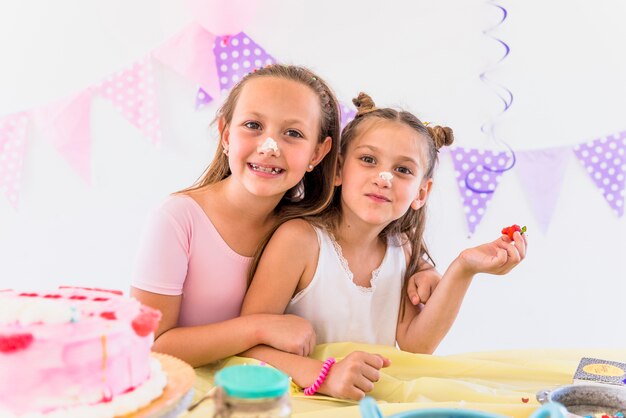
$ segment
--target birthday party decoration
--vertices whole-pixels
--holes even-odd
[[[0,119],[0,189],[14,208],[17,208],[20,191],[20,182],[26,142],[25,140],[28,118],[26,112],[19,112]]]
[[[457,173],[457,181],[463,203],[470,234],[474,233],[476,227],[482,218],[499,182],[500,177],[503,173],[512,169],[516,163],[515,153],[509,145],[495,136],[495,120],[509,109],[513,101],[513,94],[509,89],[491,80],[487,75],[495,66],[503,61],[510,54],[510,48],[504,41],[489,34],[496,28],[502,24],[507,18],[507,10],[493,1],[488,1],[489,4],[499,9],[502,13],[501,19],[493,26],[483,31],[484,35],[499,43],[504,49],[504,53],[496,63],[479,74],[479,78],[493,90],[502,102],[503,108],[497,115],[481,125],[481,131],[489,136],[494,142],[502,144],[509,152],[493,152],[487,153],[483,150],[470,150],[462,148],[458,148],[451,151],[455,169]]]
[[[214,47],[214,51],[221,92],[225,92],[235,85],[242,77],[254,70],[264,66],[276,63],[275,59],[243,32],[241,32],[233,36],[223,36],[217,37]]]
[[[151,57],[198,85],[195,108],[202,108],[227,91],[246,74],[277,61],[243,31],[244,16],[237,16],[229,22],[220,15],[219,6],[235,10],[237,1],[187,0],[190,5],[211,14],[194,13],[199,22],[190,25],[142,59],[73,96],[48,105],[11,114],[0,118],[0,189],[12,206],[17,209],[20,191],[20,180],[26,146],[26,128],[30,122],[38,124],[38,130],[88,183],[90,178],[91,143],[90,122],[91,102],[94,92],[111,101],[121,114],[156,144],[162,139]],[[523,193],[527,198],[541,230],[547,230],[557,203],[567,164],[573,154],[577,157],[618,217],[623,216],[626,169],[626,131],[574,146],[549,149],[514,151],[495,135],[495,122],[513,103],[512,91],[488,78],[493,66],[480,74],[480,79],[495,91],[502,103],[501,111],[481,126],[481,131],[498,145],[499,150],[475,149],[458,147],[449,151],[457,177],[458,188],[463,202],[466,220],[470,233],[474,233],[486,212],[502,176],[511,171],[518,172]],[[502,45],[504,52],[496,64],[500,63],[509,55],[510,49],[505,42],[488,34],[507,18],[507,10],[491,1],[491,5],[501,10],[502,18],[496,25],[483,33]],[[342,129],[355,115],[355,108],[340,102]],[[247,7],[246,14],[255,9]]]
[[[207,104],[220,93],[219,86],[216,76],[216,69],[215,60],[212,52],[216,37],[198,24],[193,23],[166,42],[160,47],[154,51],[154,57],[186,78],[197,83],[203,96],[198,98],[202,105]]]
[[[603,193],[605,199],[620,218],[624,213],[624,191],[626,171],[626,131],[574,146],[574,153],[586,169],[589,175],[597,186]]]
[[[340,103],[341,121],[341,129],[342,129],[354,118],[356,114],[356,110],[343,103]]]
[[[487,205],[492,198],[502,174],[510,164],[509,155],[505,152],[489,151],[457,147],[450,150],[453,163],[457,176],[457,183],[463,204],[469,231],[472,235],[486,211]]]
[[[150,139],[154,145],[160,143],[162,134],[160,124],[160,120],[156,102],[155,84],[152,69],[151,57],[146,57],[137,61],[133,65],[106,78],[100,85],[95,88],[100,95],[112,102],[120,113]]]
[[[564,177],[566,166],[571,156],[571,150],[567,147],[560,147],[540,150],[522,151],[516,152],[517,163],[515,169],[528,202],[542,231],[547,232],[554,211],[560,194],[561,187]]]
[[[489,135],[495,140],[497,140],[495,133],[495,120],[503,115],[511,106],[513,102],[513,93],[506,87],[494,81],[488,77],[488,73],[492,72],[496,66],[506,59],[510,52],[510,48],[506,42],[499,38],[492,35],[490,33],[504,23],[508,15],[507,9],[491,0],[487,3],[500,10],[502,14],[501,19],[493,26],[483,31],[483,34],[501,45],[504,49],[503,55],[491,66],[479,74],[479,78],[494,91],[502,103],[503,107],[501,111],[487,122],[481,126],[481,131]]]
[[[88,184],[91,179],[91,127],[90,120],[92,96],[89,89],[74,96],[56,103],[51,104],[38,109],[34,112],[36,121],[41,128],[42,134],[66,160],[72,168],[76,170]]]

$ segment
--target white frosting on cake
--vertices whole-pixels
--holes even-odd
[[[69,322],[73,319],[78,320],[80,314],[69,306],[60,304],[52,300],[37,298],[22,297],[18,298],[2,300],[0,307],[0,325],[15,323],[23,325],[28,325],[39,322],[44,322],[48,324],[56,324]]]

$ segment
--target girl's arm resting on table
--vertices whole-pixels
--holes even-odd
[[[390,365],[390,361],[380,355],[356,351],[351,353],[343,359],[332,366],[325,380],[317,392],[340,399],[361,400],[366,393],[372,390],[375,382],[379,380],[380,374],[379,370]],[[290,376],[297,385],[303,388],[311,386],[315,381],[320,373],[323,362],[318,360],[287,353],[265,346],[257,346],[241,354],[245,357],[251,357],[265,362],[281,370]]]
[[[315,336],[309,322],[293,315],[283,315],[261,314],[235,318],[221,322],[193,327],[177,327],[177,324],[182,296],[167,296],[141,290],[133,287],[130,293],[142,303],[161,311],[162,319],[156,332],[153,350],[175,356],[195,367],[207,364],[239,353],[260,344],[268,344],[286,351],[302,354],[309,350],[311,338]]]
[[[430,354],[434,351],[452,326],[460,309],[464,297],[475,274],[480,273],[487,273],[499,275],[505,274],[522,261],[526,254],[526,238],[516,232],[514,236],[514,243],[508,237],[503,236],[492,242],[465,250],[452,262],[426,305],[420,309],[409,302],[405,303],[405,314],[403,318],[399,318],[397,332],[397,340],[401,349],[405,351]]]

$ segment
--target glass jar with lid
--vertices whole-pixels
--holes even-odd
[[[215,376],[216,385],[214,418],[286,418],[291,416],[291,405],[289,392],[290,380],[286,374],[270,367],[251,365],[240,365],[225,368],[219,371]]]

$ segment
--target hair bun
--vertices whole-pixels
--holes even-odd
[[[427,126],[427,129],[434,141],[436,149],[438,150],[444,146],[448,146],[452,144],[454,140],[454,137],[452,129],[448,127],[436,126],[433,127]]]
[[[373,111],[377,109],[375,106],[374,102],[370,96],[363,92],[360,92],[358,96],[352,99],[353,104],[356,106],[357,110],[356,117],[358,117]]]

